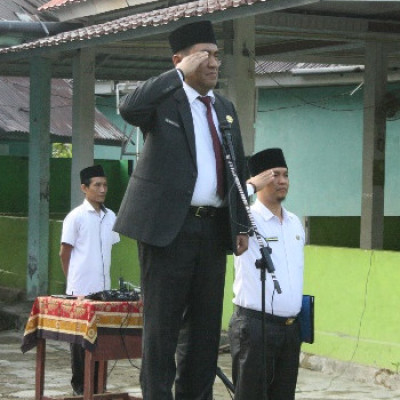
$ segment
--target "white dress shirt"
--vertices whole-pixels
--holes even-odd
[[[215,156],[212,139],[206,116],[206,106],[197,98],[201,95],[194,89],[184,82],[182,83],[189,102],[191,110],[194,128],[197,166],[198,174],[192,198],[191,205],[196,206],[208,206],[221,207],[224,201],[217,195],[217,181]],[[216,113],[212,106],[213,121],[221,141],[221,133],[219,129],[219,125]],[[211,97],[212,105],[215,101],[215,96],[211,90],[206,94]]]
[[[89,202],[85,199],[81,205],[73,209],[64,219],[62,231],[61,242],[73,246],[68,271],[66,293],[72,295],[86,295],[104,290],[109,290],[111,286],[110,276],[111,256],[112,245],[120,241],[119,235],[112,230],[116,217],[113,211],[105,208],[98,214]]]
[[[191,203],[192,206],[208,206],[221,207],[226,203],[216,194],[217,186],[216,163],[214,149],[206,115],[206,106],[197,98],[201,95],[194,89],[183,81],[183,77],[180,71],[176,70],[183,83],[183,88],[187,96],[191,110],[195,134],[195,139],[196,155],[198,174]],[[212,113],[213,119],[219,138],[222,144],[222,135],[219,128],[219,122],[214,107],[212,107]],[[254,194],[254,189],[252,185],[246,183],[246,189],[249,197]],[[212,105],[216,101],[212,89],[206,95],[211,97]]]
[[[251,208],[258,231],[263,238],[264,245],[268,243],[272,251],[271,257],[275,268],[275,275],[280,285],[282,293],[274,292],[274,285],[270,274],[266,274],[265,312],[284,317],[296,316],[300,311],[302,303],[305,235],[303,227],[298,217],[282,207],[283,217],[282,222],[266,207],[257,199]],[[240,256],[235,256],[235,278],[233,287],[235,296],[233,301],[236,305],[254,310],[261,311],[261,289],[260,270],[256,268],[255,263],[260,257],[260,247],[254,234],[249,240],[249,249]]]

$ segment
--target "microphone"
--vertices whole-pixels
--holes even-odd
[[[220,124],[220,130],[222,134],[223,142],[225,149],[225,153],[230,155],[232,161],[235,165],[235,154],[233,148],[233,144],[231,130],[231,123],[228,121],[221,121]]]
[[[261,268],[265,268],[269,273],[273,273],[275,270],[272,259],[270,255],[272,251],[273,250],[269,247],[262,247],[260,250],[261,254],[261,258],[257,260],[256,261],[256,268],[261,269]]]

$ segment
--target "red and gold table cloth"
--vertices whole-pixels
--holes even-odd
[[[120,330],[121,334],[136,335],[141,335],[142,327],[142,306],[140,302],[117,301],[118,302],[96,301],[83,298],[71,299],[66,299],[49,296],[36,297],[26,325],[21,349],[24,353],[34,347],[38,338],[44,338],[65,341],[71,343],[79,343],[86,349],[93,351],[96,345],[96,340],[99,332],[105,333],[109,330]]]

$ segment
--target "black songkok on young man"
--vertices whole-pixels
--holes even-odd
[[[254,155],[249,159],[248,164],[251,176],[255,176],[264,171],[273,168],[279,168],[277,167],[288,168],[282,151],[280,148],[271,148],[259,152]]]
[[[83,169],[80,173],[81,184],[83,184],[89,179],[95,177],[104,177],[106,176],[104,172],[103,167],[100,165],[94,165],[96,166],[91,166]]]
[[[212,25],[210,21],[201,21],[181,26],[178,28],[169,35],[169,42],[173,53],[177,53],[178,51],[183,50],[192,46],[199,43],[212,43],[217,44],[215,36]]]

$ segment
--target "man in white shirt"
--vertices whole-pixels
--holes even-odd
[[[234,302],[236,309],[231,319],[229,331],[232,359],[232,374],[235,387],[235,400],[259,400],[265,397],[269,400],[293,400],[295,396],[301,342],[300,337],[300,329],[297,317],[300,312],[302,303],[304,258],[303,253],[305,239],[304,230],[298,217],[285,209],[281,204],[287,194],[289,186],[288,170],[282,150],[275,148],[262,151],[249,158],[249,170],[253,177],[264,172],[274,174],[273,181],[257,192],[257,198],[251,209],[257,228],[265,246],[272,248],[271,258],[275,269],[274,273],[281,287],[281,294],[276,292],[271,275],[267,274],[265,285],[265,332],[266,380],[263,386],[263,370],[262,312],[262,284],[260,278],[260,269],[256,269],[256,260],[261,259],[260,246],[255,235],[250,238],[248,251],[235,258]],[[263,390],[267,391],[267,396],[263,397]]]
[[[110,269],[112,245],[119,241],[119,235],[112,230],[116,217],[114,212],[104,206],[105,197],[108,189],[107,179],[101,165],[84,168],[80,173],[81,183],[81,189],[85,195],[85,199],[81,205],[73,209],[66,217],[63,223],[61,242],[60,255],[63,271],[67,280],[67,286],[66,293],[70,295],[83,296],[100,291],[111,289]],[[79,344],[71,344],[71,356],[72,378],[71,382],[74,393],[78,395],[83,394],[84,360],[85,349]]]

